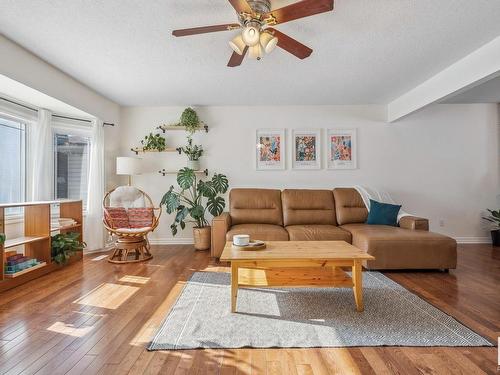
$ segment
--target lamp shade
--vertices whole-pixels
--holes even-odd
[[[268,32],[262,32],[260,36],[260,42],[262,46],[266,53],[269,53],[273,51],[276,46],[278,42],[278,39]]]
[[[246,45],[250,47],[254,46],[258,44],[260,39],[260,33],[258,29],[256,27],[252,26],[246,26],[243,31],[242,34],[242,38]]]
[[[249,57],[255,59],[259,60],[262,58],[263,54],[263,49],[261,45],[259,44],[256,45],[249,48]]]
[[[116,157],[116,175],[137,175],[142,173],[141,163],[142,159],[133,157]]]
[[[229,42],[230,47],[237,53],[240,55],[242,55],[246,47],[246,45],[241,35],[242,34],[239,34]]]

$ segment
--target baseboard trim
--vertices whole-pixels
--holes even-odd
[[[194,239],[192,238],[154,238],[156,239],[150,238],[149,241],[151,245],[190,245],[194,244]]]
[[[491,244],[491,238],[487,237],[455,237],[455,240],[460,244]]]

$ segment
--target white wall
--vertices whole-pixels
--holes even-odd
[[[384,106],[318,106],[296,107],[207,107],[197,108],[199,115],[211,128],[208,134],[197,134],[196,139],[208,150],[202,160],[203,166],[228,176],[231,187],[312,188],[329,188],[358,184],[387,189],[397,202],[402,203],[405,210],[430,219],[432,230],[450,235],[464,241],[484,240],[488,234],[482,229],[480,217],[482,209],[496,205],[496,197],[499,193],[498,114],[496,105],[486,104],[468,105],[433,105],[394,124],[385,122],[386,115]],[[291,146],[288,142],[287,170],[283,171],[256,171],[254,166],[255,132],[256,128],[288,128],[288,141],[293,128],[358,128],[358,169],[346,171],[324,169],[317,171],[295,171],[290,169]],[[138,145],[141,138],[159,125],[176,121],[184,108],[178,107],[131,107],[122,109],[119,136],[108,140],[108,160],[118,155],[131,155],[130,148]],[[162,177],[157,172],[134,177],[134,184],[146,190],[158,202],[171,184],[175,184],[175,176]],[[162,168],[175,169],[184,165],[186,156],[166,153],[144,155],[153,172]],[[159,229],[151,240],[164,243],[173,241],[169,231],[171,217],[163,216]],[[167,132],[167,145],[176,146],[184,142],[184,132]],[[124,178],[117,178],[112,167],[108,179],[110,186],[125,182]],[[173,242],[186,241],[192,236],[189,230],[179,234]],[[444,227],[439,226],[440,219],[444,221]]]

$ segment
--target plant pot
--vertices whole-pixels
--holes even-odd
[[[211,228],[212,227],[208,226],[207,227],[195,228],[193,228],[194,240],[194,246],[196,250],[202,251],[210,249],[211,245]]]
[[[491,231],[492,245],[497,247],[500,246],[500,229],[498,230],[493,230]]]
[[[188,168],[192,169],[196,171],[200,170],[200,161],[198,160],[188,160]]]

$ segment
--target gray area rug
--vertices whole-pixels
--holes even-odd
[[[237,313],[230,313],[230,273],[196,272],[187,283],[178,299],[155,336],[147,350],[162,350],[208,348],[239,348],[243,347],[264,348],[274,347],[285,348],[373,346],[493,346],[490,342],[380,273],[376,272],[363,272],[365,312],[356,312],[352,288],[258,288],[239,288]]]

